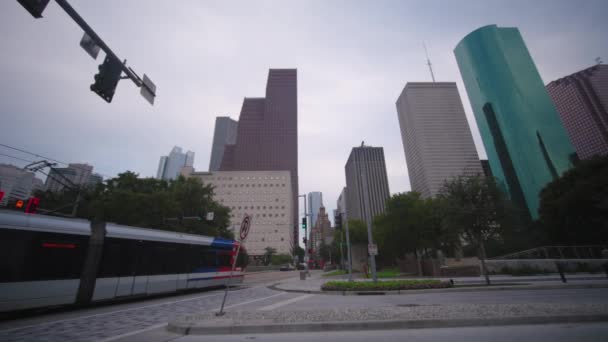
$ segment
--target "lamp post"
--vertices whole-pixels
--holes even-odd
[[[307,218],[308,214],[307,211],[306,198],[306,194],[302,195],[297,196],[299,197],[303,197],[304,199],[304,220],[306,224],[305,223],[304,232],[304,236],[306,240],[305,249],[304,247],[305,253],[304,259],[305,267],[305,271],[308,276],[310,275],[308,262],[309,260],[308,249],[308,245],[309,241],[307,232],[308,230],[308,225]]]

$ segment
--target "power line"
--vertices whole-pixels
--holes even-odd
[[[22,161],[30,163],[34,162],[29,160],[24,159],[14,156],[2,153],[0,153],[1,156],[3,156],[11,158]]]
[[[77,169],[84,171],[88,171],[90,170],[80,167],[72,165],[71,167],[69,163],[52,158],[32,152],[15,147],[0,143],[0,146],[7,148],[37,157],[43,159],[52,161]],[[108,179],[113,178],[113,177],[103,174],[99,172],[94,172],[99,174]],[[12,157],[18,159],[20,158]],[[34,162],[32,161],[27,161],[30,162]]]

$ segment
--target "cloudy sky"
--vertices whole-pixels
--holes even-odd
[[[128,80],[122,80],[110,105],[88,89],[103,55],[95,62],[78,46],[83,31],[52,1],[41,19],[35,19],[15,1],[0,1],[0,142],[63,161],[88,163],[106,177],[130,169],[144,176],[154,176],[160,155],[166,155],[175,144],[195,152],[195,169],[208,169],[215,116],[228,115],[237,120],[243,97],[264,96],[268,68],[298,68],[300,193],[322,190],[326,207],[331,211],[345,182],[344,168],[350,149],[364,141],[369,145],[384,147],[391,194],[406,191],[410,188],[394,102],[407,81],[430,81],[423,48],[426,42],[437,80],[457,82],[480,156],[485,154],[453,54],[453,48],[469,32],[483,25],[515,26],[520,29],[545,83],[592,65],[598,55],[608,60],[608,1],[538,1],[490,1],[486,0],[436,1],[311,1],[177,1],[125,0],[83,1],[71,0],[72,4],[114,51],[138,73],[149,75],[158,87],[157,103],[151,107],[139,94],[139,90]],[[32,160],[36,157],[0,147],[0,153]],[[0,162],[24,165],[22,161],[0,155]]]

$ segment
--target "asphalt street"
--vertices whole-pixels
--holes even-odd
[[[223,296],[223,290],[215,290],[181,295],[169,296],[127,303],[54,313],[0,322],[0,341],[65,341],[118,340],[129,341],[148,331],[161,331],[167,322],[177,317],[205,312],[213,312],[218,310]],[[231,291],[225,310],[266,312],[275,311],[318,310],[342,308],[366,308],[394,306],[473,304],[534,303],[553,303],[557,304],[582,303],[608,303],[608,288],[590,289],[514,290],[493,291],[424,293],[375,296],[345,296],[293,293],[272,290],[266,287],[282,279],[299,276],[297,272],[266,272],[247,275],[246,286]],[[395,331],[386,333],[387,341],[399,337]],[[473,333],[466,330],[457,330],[464,334]],[[483,334],[485,330],[481,329],[473,332]],[[599,332],[605,331],[599,328],[593,328]],[[296,342],[300,334],[295,334]],[[336,333],[336,338],[343,335]],[[273,335],[269,341],[278,336]]]
[[[419,342],[434,341],[465,342],[478,341],[507,342],[515,341],[522,342],[536,342],[540,341],[565,342],[581,341],[590,342],[603,342],[608,340],[608,323],[587,323],[585,324],[563,324],[529,325],[486,327],[475,327],[424,329],[390,330],[357,331],[353,332],[345,331],[304,333],[292,333],[232,335],[211,335],[199,336],[193,335],[181,337],[171,341],[174,342],[193,342],[206,341],[229,342],[279,342],[288,341],[292,342],[309,341],[362,342],[372,341],[377,342]]]

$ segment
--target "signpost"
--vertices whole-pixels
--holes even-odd
[[[228,293],[230,284],[236,264],[240,250],[241,246],[245,241],[249,233],[250,229],[251,221],[251,217],[246,213],[241,224],[239,234],[239,242],[233,262],[231,269],[230,275],[227,282],[223,299],[220,310],[215,316],[224,316],[224,308]]]
[[[369,255],[377,256],[378,254],[378,249],[376,244],[369,244],[368,247],[368,251]]]
[[[206,215],[206,220],[209,221],[213,221],[214,219],[214,212],[208,212]]]
[[[80,42],[80,46],[95,60],[96,60],[101,49],[99,45],[97,45],[95,41],[85,32]]]

